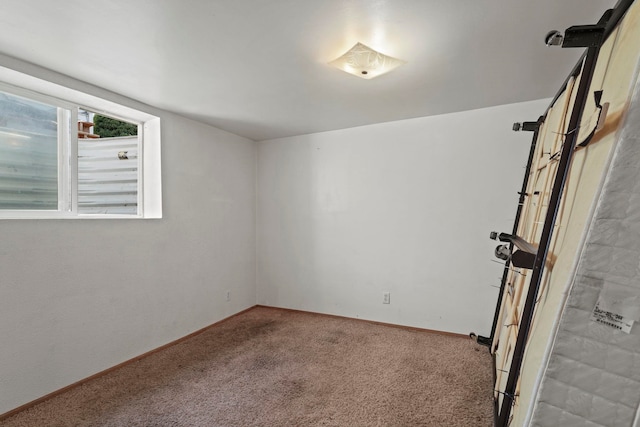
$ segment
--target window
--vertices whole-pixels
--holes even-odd
[[[0,218],[161,218],[160,151],[160,134],[159,119],[146,113],[102,99],[23,75],[21,87],[0,83]],[[10,71],[9,77],[19,75]],[[6,70],[0,70],[1,78]],[[38,92],[30,91],[33,86]]]
[[[78,158],[77,209],[80,214],[108,214],[137,215],[139,203],[138,199],[139,163],[139,125],[80,109],[78,125]]]
[[[64,144],[59,144],[60,140],[65,140],[64,123],[70,115],[70,110],[5,92],[0,92],[0,210],[58,210],[64,206],[64,195],[60,191],[60,183],[64,168],[59,168],[59,159],[64,156],[60,152]]]

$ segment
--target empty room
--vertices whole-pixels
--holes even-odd
[[[605,426],[640,426],[640,308],[640,3],[634,0],[605,0],[446,2],[430,0],[106,0],[2,0],[0,18],[0,426]]]

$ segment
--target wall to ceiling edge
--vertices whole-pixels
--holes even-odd
[[[535,121],[545,110],[550,100],[546,99],[464,112],[386,123],[328,132],[258,142],[257,267],[257,300],[259,304],[297,309],[465,334],[472,331],[489,335],[504,264],[492,262],[495,243],[488,238],[490,230],[511,231],[532,135],[528,132],[514,133],[510,126],[517,121]],[[390,292],[390,304],[383,304],[384,292]]]
[[[173,114],[142,105],[92,86],[14,59],[0,56],[1,65],[148,112],[161,118],[163,210],[163,219],[27,220],[0,220],[0,338],[0,414],[193,332],[255,304],[255,248],[256,146],[255,142]],[[231,291],[231,301],[226,301],[226,291]]]

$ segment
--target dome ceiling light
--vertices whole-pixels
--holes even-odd
[[[386,73],[407,62],[385,55],[363,44],[358,42],[349,51],[328,64],[346,72],[365,79],[370,79]]]

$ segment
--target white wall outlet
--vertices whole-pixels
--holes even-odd
[[[231,299],[231,295],[229,290],[227,290],[226,293],[226,300],[228,303]]]
[[[390,292],[383,292],[383,304],[390,304]]]

